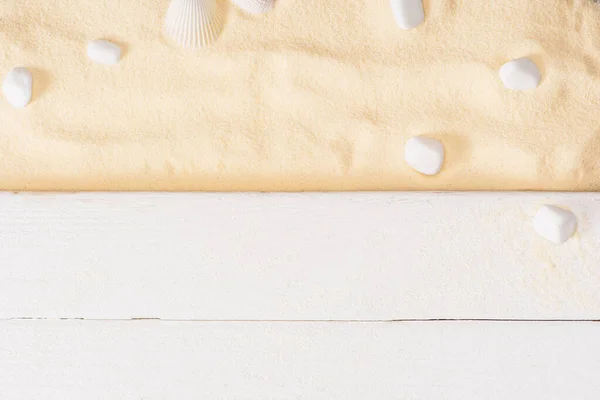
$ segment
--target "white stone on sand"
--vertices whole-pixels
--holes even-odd
[[[398,26],[402,29],[407,30],[415,28],[423,22],[425,18],[422,0],[391,0],[391,6],[394,17]]]
[[[246,12],[253,14],[262,14],[270,11],[274,8],[275,4],[275,0],[232,0],[233,5],[234,4]]]
[[[89,58],[93,61],[101,64],[105,64],[110,65],[115,64],[119,62],[121,57],[121,48],[117,45],[111,42],[104,40],[94,40],[89,43],[87,47],[87,54]]]
[[[439,141],[432,138],[421,136],[417,136],[407,140],[405,147],[405,160],[407,164],[420,173],[427,175],[436,175],[441,169],[444,162],[445,152],[443,144]]]
[[[6,77],[3,83],[2,88],[3,93],[7,101],[15,108],[22,108],[28,105],[32,98],[33,80],[31,72],[27,69],[23,67],[16,67],[11,70]]]
[[[528,90],[536,88],[539,84],[541,79],[541,74],[536,64],[531,60],[527,58],[521,58],[505,63],[499,70],[500,79],[507,88],[513,90]]]
[[[545,205],[539,209],[534,218],[533,223],[534,229],[539,235],[556,244],[563,244],[575,233],[577,226],[577,219],[574,213],[568,210],[552,205]]]

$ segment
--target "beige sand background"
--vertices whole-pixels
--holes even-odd
[[[14,110],[4,99],[0,100],[0,188],[11,190],[262,190],[435,189],[468,190],[491,189],[600,190],[600,6],[586,0],[426,0],[426,23],[408,33],[395,27],[388,0],[280,0],[275,11],[265,16],[246,16],[232,6],[227,6],[227,22],[220,40],[210,49],[188,53],[172,46],[162,37],[162,22],[169,0],[60,0],[0,1],[0,74],[3,78],[12,67],[22,65],[34,71],[34,101],[26,109]],[[438,177],[425,177],[411,170],[403,161],[403,144],[411,135],[428,134],[445,142],[448,160]],[[522,56],[531,57],[542,69],[543,81],[536,91],[512,92],[503,88],[496,71],[503,62]],[[85,55],[86,41],[99,38],[114,40],[126,48],[122,62],[114,68],[92,64]]]

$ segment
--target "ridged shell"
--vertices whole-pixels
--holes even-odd
[[[275,4],[275,0],[232,0],[233,3],[240,8],[245,11],[252,14],[260,14],[265,13],[270,11],[274,8]]]
[[[222,7],[220,7],[219,0],[172,0],[169,6],[165,20],[165,30],[168,36],[177,44],[185,48],[194,48],[205,47],[214,41],[218,36],[222,29],[224,21],[224,12]]]

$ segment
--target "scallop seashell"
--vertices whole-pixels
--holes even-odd
[[[253,14],[260,14],[265,13],[270,11],[274,8],[275,4],[275,0],[231,0],[234,4],[246,12]]]
[[[197,48],[204,47],[212,43],[218,36],[223,28],[224,20],[224,11],[220,4],[220,0],[172,0],[168,9],[165,20],[165,30],[168,36],[177,44],[185,48]]]

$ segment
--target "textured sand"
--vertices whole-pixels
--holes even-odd
[[[0,77],[19,64],[30,68],[34,75],[34,101],[24,110],[14,110],[4,99],[0,99],[0,188],[12,190],[256,190],[439,189],[470,190],[489,189],[600,190],[600,5],[584,0],[426,0],[426,22],[408,33],[395,26],[387,0],[280,0],[275,11],[265,16],[249,17],[227,5],[227,22],[220,40],[209,50],[189,53],[172,47],[162,36],[162,20],[169,1],[11,0],[0,2]],[[446,144],[447,162],[437,177],[423,177],[403,163],[403,144],[409,137],[421,134],[434,136]],[[505,61],[524,56],[532,58],[544,73],[540,87],[533,92],[510,92],[503,87],[496,71]],[[91,64],[84,53],[88,39],[109,38],[125,46],[123,62],[113,68]]]

